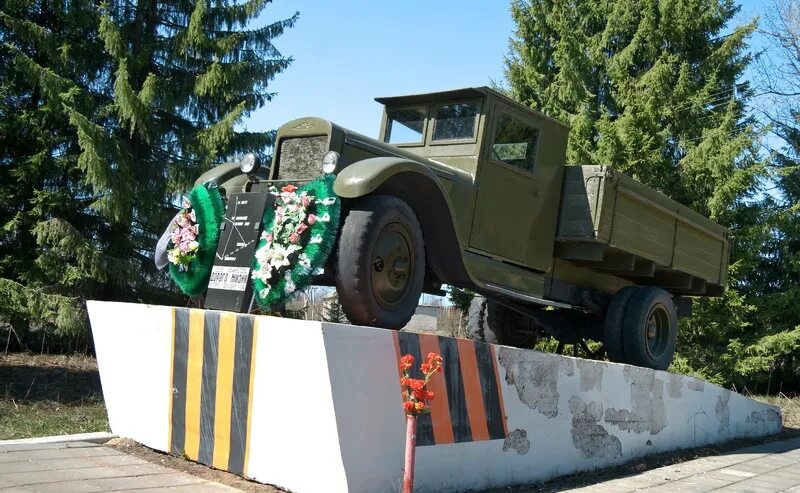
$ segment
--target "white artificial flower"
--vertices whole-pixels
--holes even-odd
[[[322,236],[319,234],[318,234],[314,236],[309,240],[309,244],[318,244],[322,242]]]
[[[320,267],[316,269],[312,272],[313,277],[314,276],[318,276],[323,274],[324,272],[324,268]]]
[[[310,267],[310,261],[305,253],[301,253],[298,257],[298,264],[305,267]]]
[[[294,283],[291,278],[287,275],[286,279],[285,288],[286,293],[293,293],[296,289],[296,287]]]
[[[318,221],[321,222],[329,222],[331,219],[330,215],[327,213],[326,213],[322,216],[317,218]]]
[[[269,293],[271,288],[270,286],[266,286],[265,288],[259,291],[259,295],[262,299],[267,297]]]
[[[335,203],[336,199],[335,197],[329,197],[324,199],[320,202],[325,205],[331,205]]]

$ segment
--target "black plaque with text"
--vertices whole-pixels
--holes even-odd
[[[219,242],[205,301],[205,308],[239,312],[247,312],[251,303],[252,291],[250,276],[251,268],[261,229],[261,221],[268,199],[273,198],[267,193],[235,193],[228,196],[227,208],[220,234]]]

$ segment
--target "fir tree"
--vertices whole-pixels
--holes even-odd
[[[115,1],[7,0],[0,8],[0,118],[0,193],[4,194],[0,210],[0,317],[24,332],[32,323],[54,325],[61,331],[75,332],[86,329],[83,300],[94,299],[171,303],[180,300],[164,274],[156,271],[151,257],[155,241],[175,211],[175,200],[201,172],[229,157],[246,151],[267,152],[272,142],[272,133],[240,131],[236,128],[249,113],[270,101],[269,82],[292,62],[278,52],[271,42],[297,20],[297,16],[251,29],[252,22],[264,12],[269,0],[174,1],[144,0],[135,3]]]
[[[347,323],[347,319],[338,296],[335,292],[323,297],[322,310],[322,319],[328,322]]]
[[[730,0],[620,0],[605,2],[572,2],[561,0],[516,0],[511,4],[516,30],[506,62],[506,75],[512,97],[572,126],[567,157],[571,164],[608,164],[733,229],[730,286],[724,298],[695,302],[695,315],[681,324],[677,363],[685,370],[701,370],[721,382],[731,376],[736,352],[728,344],[738,338],[752,338],[755,333],[752,316],[756,303],[743,288],[754,274],[758,248],[751,248],[761,240],[751,230],[758,222],[759,207],[752,205],[764,167],[758,155],[759,134],[755,123],[746,112],[752,90],[742,76],[750,60],[746,41],[755,28],[754,23],[728,28],[739,8]]]

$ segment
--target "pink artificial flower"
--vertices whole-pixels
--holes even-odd
[[[305,223],[301,223],[297,226],[296,231],[296,233],[300,235],[301,234],[305,231],[306,231],[308,227]]]
[[[284,207],[282,206],[278,206],[276,209],[276,216],[282,216],[284,211]]]
[[[289,239],[290,243],[294,244],[298,242],[300,238],[300,235],[296,233],[292,233],[289,237]]]
[[[302,205],[307,208],[311,201],[311,199],[308,195],[302,197]]]
[[[266,235],[266,241],[269,242],[273,242],[273,239],[274,237],[272,233],[270,233]]]
[[[309,214],[307,217],[307,221],[309,225],[313,225],[316,221],[317,219],[316,215],[312,214]]]
[[[181,241],[179,245],[179,250],[180,248],[181,252],[187,252],[189,248],[190,241]]]

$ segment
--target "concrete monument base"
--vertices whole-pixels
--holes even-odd
[[[493,487],[544,480],[561,475],[619,464],[649,454],[777,433],[781,430],[780,410],[692,377],[618,364],[593,361],[450,338],[338,324],[149,305],[89,301],[88,306],[108,416],[113,434],[258,481],[300,492],[395,492],[401,486],[405,431],[397,367],[399,354],[413,353],[418,360],[431,351],[444,356],[444,373],[434,378],[432,389],[437,395],[430,414],[419,419],[415,488],[420,492],[444,492]]]

